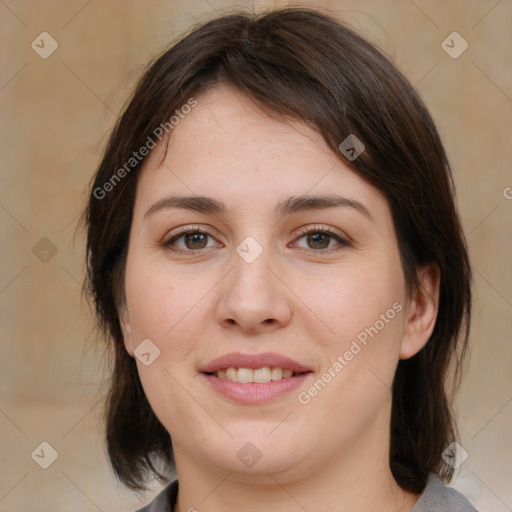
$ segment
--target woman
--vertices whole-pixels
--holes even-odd
[[[433,121],[409,83],[377,49],[332,18],[315,10],[291,8],[255,16],[240,14],[221,17],[198,28],[162,55],[146,72],[113,133],[93,182],[87,213],[88,287],[93,296],[99,321],[114,348],[114,370],[107,410],[107,442],[113,469],[124,484],[141,491],[150,475],[168,479],[174,469],[177,476],[144,511],[294,510],[321,511],[475,511],[466,499],[442,483],[452,477],[456,427],[450,410],[449,375],[458,380],[468,337],[471,298],[468,256],[454,201],[450,167]]]

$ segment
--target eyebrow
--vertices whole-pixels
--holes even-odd
[[[338,195],[334,194],[328,195],[309,195],[293,196],[281,201],[276,205],[275,212],[281,218],[285,216],[301,212],[315,210],[339,207],[346,207],[354,209],[365,216],[372,221],[374,220],[370,212],[361,202]],[[205,196],[169,196],[158,201],[151,206],[146,212],[144,216],[146,218],[158,211],[173,208],[180,208],[198,212],[225,215],[228,210],[225,204],[213,198]]]
[[[293,196],[277,204],[276,212],[282,217],[296,213],[311,210],[332,208],[339,207],[346,207],[351,208],[366,216],[369,220],[373,220],[371,213],[361,202],[338,195],[334,194],[328,195],[311,195]]]

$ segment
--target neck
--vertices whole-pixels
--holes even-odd
[[[342,454],[336,452],[322,465],[299,475],[294,467],[273,473],[262,468],[256,473],[244,474],[195,463],[175,446],[175,454],[179,479],[179,491],[175,512],[214,512],[240,510],[247,512],[260,512],[264,510],[278,510],[282,512],[295,512],[302,509],[311,512],[324,512],[329,509],[338,512],[410,512],[419,497],[400,488],[394,479],[389,467],[389,451],[378,448],[382,443],[371,443],[364,446],[352,446],[348,451],[344,449]]]

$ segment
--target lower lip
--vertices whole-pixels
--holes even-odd
[[[307,372],[292,377],[266,383],[246,383],[244,384],[230,381],[226,379],[221,379],[209,374],[202,374],[207,380],[210,386],[218,393],[232,400],[242,404],[253,405],[268,402],[294,390],[299,387],[312,372]]]

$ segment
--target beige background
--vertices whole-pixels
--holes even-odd
[[[100,419],[104,352],[94,339],[93,324],[80,292],[83,269],[83,240],[80,233],[73,237],[85,199],[85,190],[116,117],[148,59],[163,48],[185,28],[236,5],[260,10],[266,2],[212,0],[135,2],[87,0],[38,2],[6,0],[0,2],[1,66],[0,72],[1,144],[0,233],[2,244],[0,275],[0,512],[65,511],[130,511],[142,502],[119,486],[112,477],[105,457]],[[507,0],[326,1],[307,3],[329,7],[391,55],[427,103],[440,130],[455,172],[459,205],[469,245],[475,277],[475,309],[471,365],[457,400],[463,445],[469,454],[454,483],[484,512],[512,511],[511,429],[512,417],[512,257],[512,174],[510,170],[512,114],[512,2]],[[46,471],[36,464],[30,454],[42,441],[50,442],[60,456]],[[453,59],[440,47],[443,40],[456,30],[470,45],[458,59]],[[58,49],[45,60],[30,45],[45,30],[58,42]],[[55,255],[40,252],[51,247],[44,236],[58,249]]]

